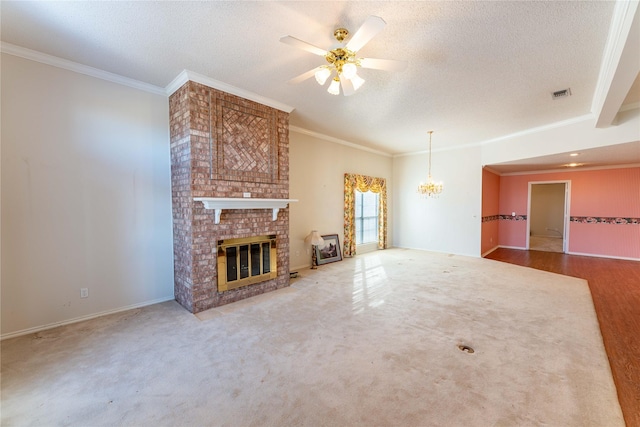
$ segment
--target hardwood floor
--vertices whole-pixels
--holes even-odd
[[[558,253],[508,249],[500,248],[486,256],[486,258],[585,279],[588,281],[604,342],[627,427],[640,427],[640,262],[569,255]]]

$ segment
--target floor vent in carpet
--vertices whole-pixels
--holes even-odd
[[[464,352],[469,353],[469,354],[474,353],[474,349],[471,347],[466,345],[460,344],[459,346],[458,344],[458,349]]]

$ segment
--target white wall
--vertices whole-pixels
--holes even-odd
[[[300,200],[290,204],[290,267],[291,271],[310,266],[311,262],[310,248],[304,244],[304,238],[315,228],[322,234],[338,234],[341,246],[344,242],[344,173],[354,173],[387,179],[389,208],[388,213],[388,239],[390,246],[393,239],[392,229],[394,210],[392,204],[393,197],[392,174],[392,158],[312,136],[292,130],[289,135],[290,143],[290,198]]]
[[[437,151],[432,153],[432,173],[436,181],[442,180],[444,184],[443,193],[437,198],[423,199],[417,192],[417,186],[427,178],[428,170],[428,154],[421,154],[395,157],[393,163],[394,205],[394,246],[473,256],[480,256],[481,219],[482,171],[480,161],[480,147],[473,147],[460,150]]]
[[[173,298],[172,232],[168,119],[168,101],[165,97],[9,55],[3,53],[1,67],[2,118],[1,201],[2,205],[1,330],[3,337],[19,332],[129,307]],[[80,299],[80,288],[89,288],[89,298]]]

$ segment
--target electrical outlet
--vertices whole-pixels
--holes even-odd
[[[88,288],[81,288],[80,291],[80,297],[83,298],[88,298],[89,294],[89,292]]]

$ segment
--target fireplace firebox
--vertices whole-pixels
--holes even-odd
[[[218,291],[222,292],[276,278],[277,274],[277,256],[276,235],[265,235],[254,237],[218,240],[217,262],[218,268]]]

